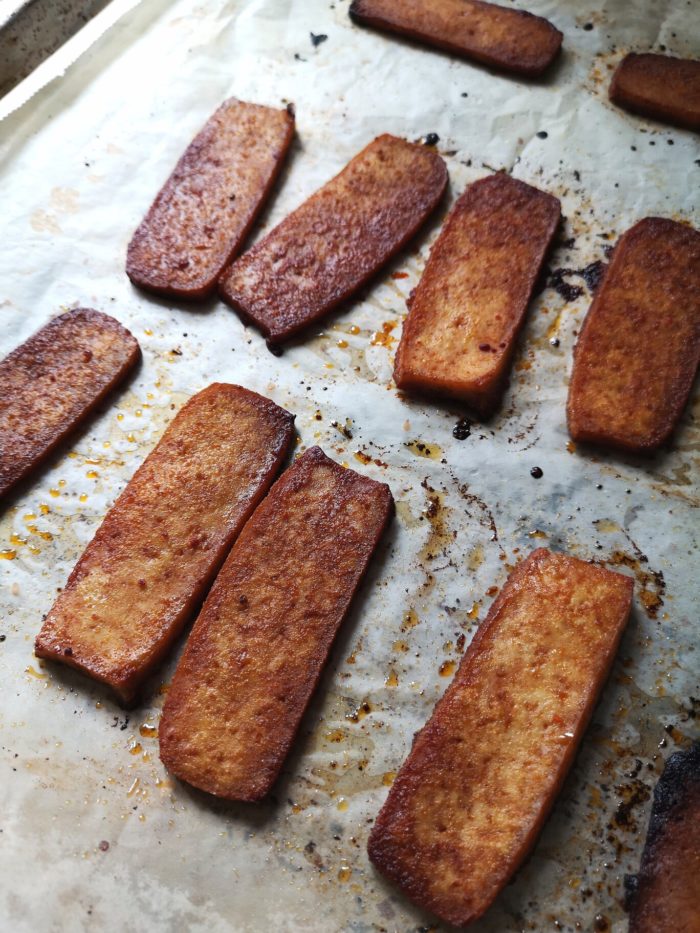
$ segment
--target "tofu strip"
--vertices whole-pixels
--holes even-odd
[[[504,71],[534,77],[543,73],[559,54],[563,34],[547,20],[527,12],[477,0],[353,0],[349,11],[352,19],[359,24],[398,33]]]
[[[246,319],[250,319],[273,343],[285,340],[339,305],[365,283],[413,236],[440,201],[448,179],[444,162],[433,149],[384,134],[367,146],[336,176],[223,273],[220,283],[221,296]]]
[[[638,876],[625,877],[630,903],[629,933],[700,933],[700,741],[689,748],[672,754],[655,789],[648,831]]]
[[[368,847],[371,860],[383,874],[399,885],[414,902],[456,926],[468,925],[484,913],[529,853],[561,787],[610,668],[631,607],[632,579],[576,559],[542,549],[535,551],[513,571],[469,647],[454,678],[423,730],[419,732],[372,830]]]
[[[40,465],[55,448],[91,414],[108,393],[123,381],[140,360],[140,348],[132,334],[112,317],[90,309],[77,309],[58,316],[0,362],[0,498]]]
[[[244,801],[257,801],[270,791],[286,758],[338,630],[392,512],[393,502],[389,487],[338,466],[318,448],[308,449],[280,479],[248,522],[220,572],[196,622],[172,682],[160,722],[160,755],[166,767],[182,780],[219,797]]]
[[[681,59],[665,55],[631,53],[626,56],[617,67],[610,86],[609,96],[614,103],[631,112],[700,132],[700,60]]]
[[[280,171],[294,134],[294,117],[291,109],[280,110],[231,99],[221,105],[188,147],[132,238],[127,251],[127,273],[134,285],[160,294],[200,300],[214,291],[220,271],[240,250]]]
[[[645,218],[625,233],[617,243],[610,265],[590,307],[575,348],[567,411],[569,431],[574,439],[642,453],[655,450],[670,438],[688,399],[700,360],[700,233],[688,226],[663,218]]]
[[[410,393],[437,393],[463,400],[482,415],[491,415],[501,398],[516,341],[536,283],[560,219],[560,203],[555,197],[501,173],[474,182],[457,200],[431,252],[426,268],[411,300],[395,362],[394,377],[398,387]]]
[[[133,477],[108,514],[73,571],[45,621],[36,641],[36,655],[65,663],[112,687],[123,702],[131,702],[143,681],[162,660],[199,604],[245,521],[271,485],[291,444],[294,417],[267,399],[238,386],[215,383],[193,397],[176,416],[159,443]]]

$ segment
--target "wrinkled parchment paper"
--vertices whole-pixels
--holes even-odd
[[[628,49],[700,53],[700,8],[681,2],[529,0],[528,8],[549,17],[565,33],[564,56],[545,83],[528,84],[350,24],[346,0],[151,1],[134,7],[58,79],[0,124],[1,243],[0,351],[4,354],[66,307],[89,305],[115,315],[139,337],[145,359],[139,373],[4,508],[0,525],[2,736],[1,928],[14,931],[401,931],[440,928],[377,875],[365,856],[367,834],[395,773],[511,567],[535,546],[548,545],[616,567],[636,579],[635,609],[613,671],[573,769],[534,853],[475,931],[626,930],[621,878],[638,865],[653,787],[665,757],[697,734],[697,614],[698,399],[696,389],[670,450],[645,461],[573,448],[566,433],[564,407],[573,344],[592,295],[587,280],[619,234],[643,215],[658,214],[698,222],[699,152],[697,137],[615,111],[604,96],[610,70]],[[220,804],[171,779],[159,762],[155,727],[178,651],[147,687],[145,704],[127,714],[90,680],[34,658],[33,639],[57,592],[108,508],[186,397],[215,380],[234,381],[268,395],[297,415],[300,449],[317,442],[340,461],[392,486],[398,514],[338,639],[328,668],[272,799],[256,807]],[[567,221],[550,262],[553,275],[531,309],[502,409],[490,423],[465,422],[461,407],[401,398],[391,381],[392,361],[410,290],[415,287],[445,210],[366,292],[276,359],[258,334],[216,299],[200,308],[147,297],[132,288],[123,271],[127,241],[186,144],[220,102],[229,95],[273,105],[296,103],[298,137],[275,198],[255,234],[268,230],[381,131],[413,138],[436,132],[451,178],[450,202],[473,180],[500,169],[560,196]]]

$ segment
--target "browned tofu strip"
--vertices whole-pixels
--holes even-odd
[[[294,134],[294,117],[291,109],[281,110],[230,99],[218,109],[188,147],[132,238],[127,251],[127,275],[136,286],[161,294],[196,299],[205,297],[214,290],[221,270],[240,250],[279,173]]]
[[[222,297],[245,317],[253,321],[272,342],[284,341],[341,303],[357,290],[411,238],[439,202],[448,180],[444,162],[434,150],[385,134],[366,147],[336,176],[223,273],[220,284]]]
[[[547,20],[527,12],[477,0],[353,0],[349,13],[355,22],[404,35],[498,69],[527,76],[539,76],[559,54],[563,34]]]
[[[663,218],[646,218],[631,228],[618,241],[609,267],[597,291],[576,344],[568,401],[568,425],[572,438],[642,453],[654,450],[669,439],[688,399],[700,358],[700,233],[687,226]]]
[[[394,375],[397,386],[409,392],[434,392],[461,399],[485,416],[491,413],[501,397],[519,330],[522,325],[531,296],[560,219],[560,203],[556,198],[500,172],[471,184],[455,204],[433,249],[417,290],[409,303],[410,309],[396,357]]]
[[[535,841],[561,787],[611,665],[631,607],[632,579],[576,559],[542,549],[535,551],[513,571],[465,655],[455,678],[437,705],[428,723],[417,736],[371,832],[368,855],[383,874],[398,884],[413,901],[453,925],[466,925],[481,916],[520,866]]]
[[[629,933],[700,933],[700,742],[685,751],[675,753],[668,760],[655,790],[648,832],[639,873],[636,877],[625,879],[630,893],[630,910]]]
[[[215,383],[193,397],[176,416],[158,444],[133,477],[98,529],[47,617],[36,642],[36,655],[64,662],[111,686],[123,702],[130,702],[147,675],[160,663],[203,597],[241,528],[272,482],[291,444],[294,417],[267,399],[238,386]]]
[[[0,362],[0,497],[5,494],[39,464],[73,431],[88,417],[111,390],[124,380],[140,359],[139,345],[131,333],[112,317],[91,309],[78,309],[58,316]]]
[[[611,82],[609,96],[614,103],[628,111],[700,132],[700,61],[655,54],[631,54],[627,55],[618,66]]]
[[[268,794],[283,764],[327,658],[332,643],[391,514],[393,501],[388,487],[343,468],[325,456],[318,447],[306,451],[278,481],[246,525],[217,578],[191,634],[172,683],[160,722],[160,752],[163,762],[178,777],[203,790],[228,799],[255,801]]]

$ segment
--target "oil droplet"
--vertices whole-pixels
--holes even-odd
[[[50,513],[50,509],[48,505],[42,503],[39,507],[40,514],[45,515],[49,514]]]
[[[143,750],[141,744],[137,742],[130,746],[129,750],[130,754],[135,755],[140,754]]]
[[[88,499],[88,495],[84,493],[79,496],[79,501],[83,503],[87,501]]]
[[[134,413],[136,417],[141,417],[143,413],[142,410],[143,409],[136,409]]]
[[[99,458],[85,458],[83,462],[87,465],[99,465],[101,461],[100,460]]]
[[[70,451],[67,456],[72,459],[74,459],[78,457],[78,453],[75,451]]]
[[[433,460],[438,460],[442,458],[443,452],[440,446],[436,444],[428,443],[418,440],[414,440],[405,444],[405,445],[414,455]]]
[[[132,432],[127,435],[127,441],[131,443],[134,443],[135,441],[135,437]]]
[[[157,728],[149,723],[144,723],[140,728],[139,732],[142,737],[151,738],[156,738],[158,734]]]
[[[332,369],[334,368],[334,364],[330,362],[327,362],[323,364],[326,369]]]
[[[59,489],[60,488],[64,488],[66,485],[66,480],[64,479],[60,479],[58,482]]]
[[[467,557],[467,566],[470,571],[475,571],[484,563],[484,549],[481,544],[477,544],[472,548]]]
[[[338,743],[342,742],[346,738],[346,733],[340,729],[336,729],[325,733],[325,739],[331,742]]]
[[[456,667],[455,661],[446,661],[441,664],[439,671],[439,675],[443,677],[447,677],[453,674]]]
[[[566,443],[566,448],[569,453],[573,454],[576,450],[576,446],[574,442],[570,440]]]
[[[381,331],[377,331],[372,334],[370,340],[371,345],[376,346],[380,345],[390,349],[393,345],[396,339],[390,334],[396,327],[396,321],[389,321],[383,323]]]
[[[10,543],[16,546],[22,546],[27,544],[26,540],[19,537],[16,533],[12,533],[10,537]]]
[[[61,492],[57,489],[52,488],[49,490],[49,494],[53,497],[59,497]]]
[[[372,458],[361,450],[357,450],[354,454],[355,459],[364,464],[368,464],[372,462]]]
[[[103,447],[104,449],[108,449],[111,447],[111,443],[110,441],[107,441],[103,442]]]
[[[390,771],[385,772],[382,778],[382,784],[385,786],[391,786],[396,778],[396,772]]]
[[[350,721],[355,722],[359,722],[364,718],[372,711],[372,707],[366,699],[351,713],[346,714],[345,718]]]
[[[117,416],[117,420],[121,422],[124,418],[124,414],[122,413],[118,413]]]
[[[140,778],[136,777],[129,788],[127,792],[127,797],[132,797],[137,791],[139,787],[140,783]]]
[[[47,675],[43,673],[37,672],[31,664],[25,669],[25,673],[29,674],[29,675],[38,679],[46,679]]]
[[[349,805],[347,799],[343,797],[340,797],[337,804],[337,809],[342,812],[348,811]]]
[[[348,881],[352,875],[352,870],[348,866],[344,866],[339,869],[338,874],[338,880],[343,883]]]
[[[49,541],[53,540],[53,535],[49,532],[45,531],[41,531],[34,525],[27,525],[29,532],[38,536],[44,540]]]
[[[95,479],[99,477],[99,473],[95,470],[91,470],[86,472],[86,477],[90,479]]]
[[[351,335],[356,335],[360,334],[360,330],[359,326],[355,325],[351,325],[348,330]]]
[[[35,513],[27,513],[23,516],[25,521],[30,521],[36,519],[36,516],[37,517]]]
[[[408,643],[402,640],[398,640],[393,643],[392,648],[395,652],[399,652],[406,653],[409,649]]]
[[[474,602],[471,608],[467,613],[468,618],[472,620],[477,620],[480,607],[481,607],[481,603],[477,601],[478,602]]]
[[[528,533],[528,537],[532,538],[543,539],[547,539],[547,534],[543,531],[537,529]]]
[[[619,527],[616,522],[608,519],[601,519],[594,522],[594,523],[598,531],[608,533],[619,531]]]
[[[420,620],[417,615],[416,610],[412,608],[404,613],[402,621],[401,630],[405,632],[410,630],[419,624]]]
[[[337,346],[342,349],[346,348],[348,347],[348,343],[347,341],[343,339],[339,339],[337,342]]]
[[[154,334],[153,333],[152,329],[148,328],[147,327],[144,331],[144,334],[148,336],[152,336]]]
[[[395,670],[391,668],[391,670],[385,681],[385,686],[393,688],[398,686],[399,682],[398,676]]]

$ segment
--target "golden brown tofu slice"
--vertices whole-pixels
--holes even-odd
[[[318,448],[310,448],[280,478],[248,522],[225,563],[196,622],[170,688],[160,724],[160,754],[165,766],[181,779],[212,794],[228,799],[255,801],[269,793],[287,755],[338,630],[392,512],[393,502],[389,487],[338,466]]]
[[[629,933],[700,933],[700,743],[696,743],[687,750],[673,754],[668,760],[655,790],[648,832],[639,873],[636,877],[625,879],[629,894],[630,910]]]
[[[433,149],[384,134],[373,141],[336,176],[223,273],[220,283],[221,296],[246,319],[251,319],[272,342],[282,342],[331,310],[355,292],[411,238],[440,201],[448,179],[444,162]]]
[[[615,72],[609,90],[610,99],[622,108],[638,114],[700,132],[700,60],[681,59],[657,54],[642,54],[630,53],[622,60]]]
[[[161,294],[200,300],[215,290],[218,277],[224,267],[240,250],[280,171],[294,134],[294,117],[291,109],[281,110],[230,99],[219,108],[188,147],[132,238],[127,251],[127,275],[136,286]]]
[[[567,409],[569,433],[575,439],[642,453],[656,449],[670,437],[688,399],[700,358],[700,233],[688,226],[663,218],[644,218],[618,240],[611,262],[589,310],[575,348]]]
[[[425,271],[411,300],[395,362],[394,376],[397,386],[408,392],[438,393],[461,399],[485,416],[491,413],[501,397],[517,337],[542,266],[560,220],[560,202],[554,197],[500,172],[471,184],[457,201],[432,249]]]
[[[477,0],[353,0],[349,13],[356,23],[400,34],[504,71],[534,77],[545,71],[559,54],[563,34],[547,20],[527,12]]]
[[[6,493],[37,466],[73,431],[89,416],[110,391],[124,380],[140,359],[139,345],[131,333],[112,317],[90,309],[77,309],[58,316],[0,362],[0,497]]]
[[[467,925],[485,912],[530,851],[561,787],[611,665],[631,607],[632,579],[568,556],[537,549],[513,571],[469,647],[454,678],[423,730],[419,732],[372,830],[368,846],[370,858],[383,874],[399,885],[414,902],[456,926]]]
[[[137,471],[100,526],[47,617],[36,642],[36,655],[65,663],[112,687],[124,703],[130,702],[145,679],[162,660],[203,597],[241,528],[270,486],[290,446],[293,433],[293,416],[266,398],[238,386],[215,383],[191,398],[170,424],[157,446]]]

